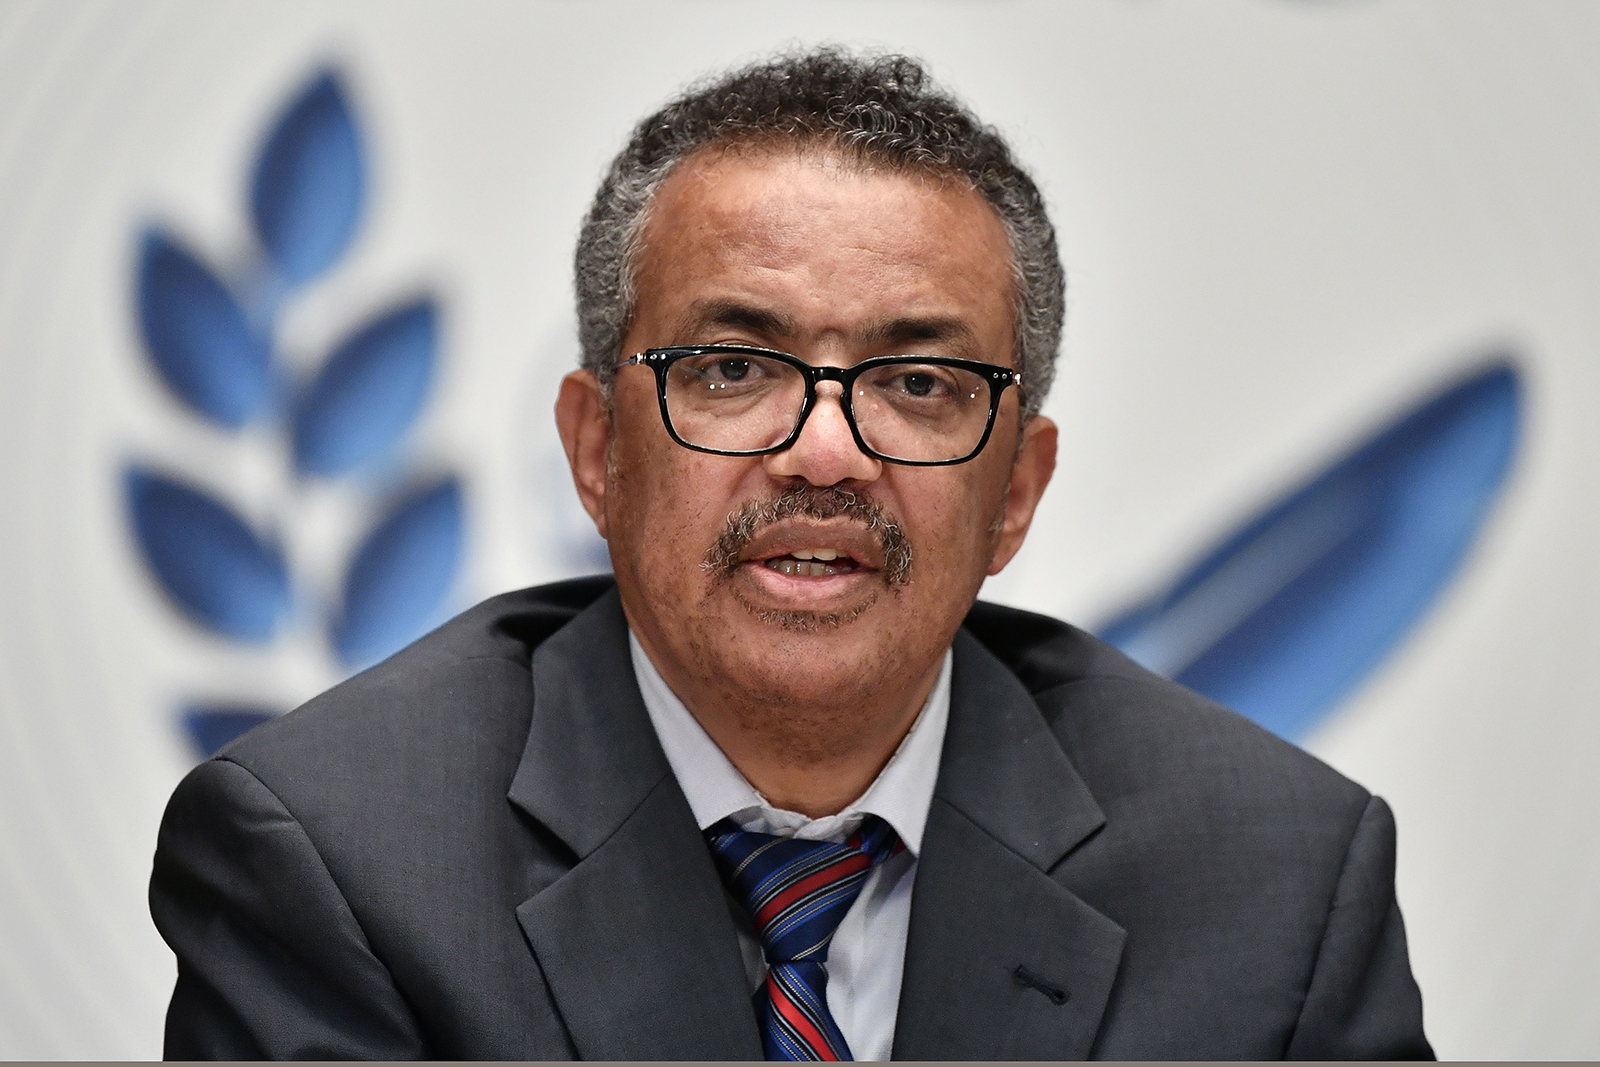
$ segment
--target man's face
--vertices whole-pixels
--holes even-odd
[[[745,458],[699,453],[674,444],[663,426],[653,371],[634,365],[617,373],[609,424],[591,396],[588,453],[562,423],[581,494],[606,538],[629,623],[670,683],[750,705],[833,703],[844,712],[881,687],[931,675],[987,573],[997,572],[1018,548],[1053,462],[1054,432],[1047,419],[1033,419],[1019,454],[1018,391],[1006,390],[991,439],[979,457],[958,466],[914,467],[882,462],[859,451],[842,414],[836,383],[818,385],[819,399],[795,445],[781,453]],[[901,354],[954,355],[1013,367],[1013,278],[1008,242],[997,216],[980,196],[952,179],[862,169],[824,151],[747,150],[703,153],[680,166],[659,191],[645,230],[636,288],[636,313],[621,356],[667,345],[733,343],[782,350],[815,365],[849,366],[869,357]],[[597,390],[579,371],[566,387]],[[602,472],[594,455],[602,436],[606,452]]]

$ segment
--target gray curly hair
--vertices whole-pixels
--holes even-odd
[[[937,88],[920,62],[899,54],[859,56],[831,47],[777,56],[701,82],[637,125],[628,143],[614,159],[582,226],[574,260],[582,366],[594,373],[608,392],[634,311],[636,264],[649,209],[657,190],[676,166],[707,147],[787,139],[801,145],[822,143],[848,157],[898,170],[920,170],[962,178],[995,209],[1009,238],[1016,281],[1015,312],[1016,364],[1022,375],[1023,421],[1037,413],[1052,383],[1063,318],[1065,279],[1053,230],[1036,184],[1014,160],[999,132],[983,124],[957,100]]]

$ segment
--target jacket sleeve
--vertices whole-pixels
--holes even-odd
[[[258,778],[238,764],[217,758],[200,765],[183,780],[169,803],[160,829],[150,889],[150,906],[156,926],[177,957],[178,975],[166,1022],[165,1054],[168,1059],[402,1059],[426,1056],[425,1044],[414,1018],[384,964],[374,955],[353,913],[299,822]]]
[[[1372,796],[1362,814],[1346,854],[1297,1026],[1288,1046],[1287,1058],[1321,1060],[1395,1059],[1431,1059],[1435,1056],[1423,1032],[1421,996],[1410,969],[1404,926],[1395,895],[1395,825],[1391,811],[1382,799]]]

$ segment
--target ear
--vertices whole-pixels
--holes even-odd
[[[1037,414],[1028,423],[1012,469],[1001,529],[993,558],[987,572],[990,576],[998,574],[1010,561],[1022,545],[1030,526],[1038,504],[1054,473],[1059,429],[1051,419]]]
[[[562,381],[555,407],[556,424],[580,500],[603,538],[607,536],[604,503],[607,486],[607,460],[611,431],[610,413],[602,388],[592,371],[580,370],[568,374]]]

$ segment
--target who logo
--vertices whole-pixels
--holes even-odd
[[[434,296],[411,294],[347,323],[342,338],[322,353],[285,352],[283,315],[344,257],[360,231],[369,200],[370,170],[362,133],[337,73],[314,74],[270,125],[255,152],[245,195],[251,239],[227,270],[208,263],[168,225],[148,225],[138,240],[134,286],[137,321],[147,362],[185,414],[235,438],[265,441],[278,491],[264,514],[250,516],[228,496],[229,486],[204,486],[180,455],[129,462],[122,473],[127,520],[148,572],[174,611],[224,641],[265,654],[285,640],[314,640],[345,674],[394,652],[439,620],[462,563],[465,530],[460,475],[410,462],[403,449],[435,382],[440,346],[440,310]],[[242,690],[236,698],[191,700],[179,712],[197,754],[209,755],[249,728],[285,710]],[[314,509],[305,502],[336,485],[347,502],[340,519],[354,526],[334,581],[311,582],[293,547]]]

